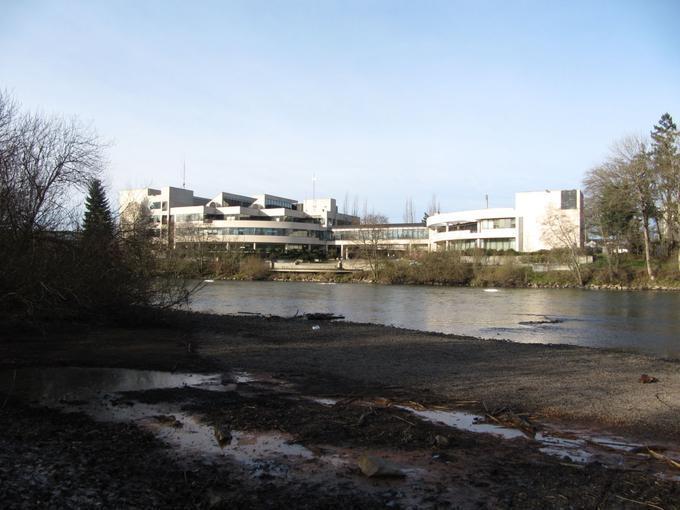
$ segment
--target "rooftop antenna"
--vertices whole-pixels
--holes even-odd
[[[182,188],[185,189],[186,189],[186,163],[184,157],[183,159],[183,163],[182,182]]]
[[[313,188],[313,200],[315,200],[315,193],[316,177],[314,172],[313,174],[312,182]]]
[[[488,194],[485,194],[486,207],[488,210],[489,206],[489,198]]]

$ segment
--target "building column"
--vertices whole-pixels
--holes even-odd
[[[345,252],[344,245],[340,245],[340,258],[341,260],[345,260]]]
[[[255,251],[257,248],[257,243],[253,243],[253,250]]]

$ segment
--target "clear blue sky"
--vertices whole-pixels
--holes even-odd
[[[434,192],[445,210],[481,207],[488,192],[492,206],[511,206],[514,191],[578,187],[584,172],[603,158],[613,140],[628,134],[645,134],[666,110],[680,120],[680,1],[516,1],[344,1],[140,2],[135,1],[41,2],[0,0],[0,84],[28,108],[75,115],[93,124],[111,145],[107,180],[112,193],[126,187],[180,185],[183,157],[187,166],[187,186],[206,196],[225,190],[249,195],[266,192],[302,199],[311,195],[313,172],[317,177],[317,196],[335,196],[341,204],[346,192],[400,222],[406,198],[412,196],[419,217]]]

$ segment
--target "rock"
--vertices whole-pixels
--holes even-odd
[[[363,455],[358,462],[358,466],[364,475],[368,477],[404,477],[405,473],[395,464],[388,460],[373,456]]]
[[[220,448],[223,448],[231,443],[232,437],[231,431],[225,426],[216,426],[214,429],[214,434]]]
[[[440,435],[436,435],[434,439],[434,443],[436,447],[443,448],[448,447],[450,443],[450,441],[447,437]]]
[[[647,374],[642,374],[639,379],[639,382],[644,384],[655,383],[659,381],[656,377],[652,377]]]
[[[183,424],[173,415],[157,415],[152,418],[161,425],[170,427],[175,428],[183,428]]]

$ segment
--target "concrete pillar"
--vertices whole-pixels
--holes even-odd
[[[255,243],[253,243],[253,250],[255,251],[257,248],[257,244]]]
[[[345,250],[344,245],[340,245],[340,258],[341,260],[345,260]]]

